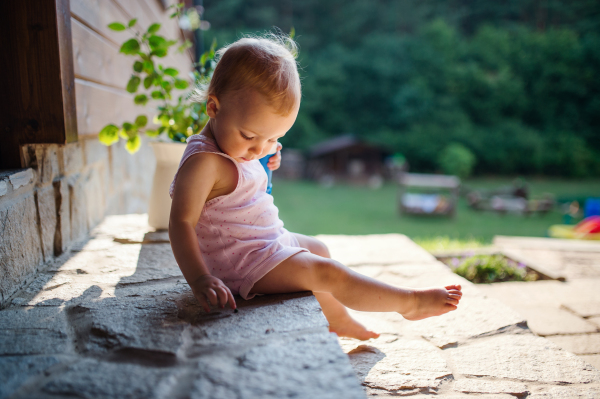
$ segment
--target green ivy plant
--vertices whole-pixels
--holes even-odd
[[[159,60],[166,57],[173,46],[177,45],[177,51],[181,53],[187,50],[192,44],[188,39],[183,42],[168,39],[158,34],[161,27],[160,23],[152,23],[145,32],[138,30],[137,19],[132,19],[126,25],[115,21],[107,26],[115,31],[129,30],[133,36],[122,44],[120,53],[135,57],[132,67],[133,71],[125,89],[130,93],[136,94],[133,100],[135,104],[142,106],[153,100],[158,102],[157,113],[152,119],[157,128],[148,126],[148,117],[142,114],[134,118],[132,122],[125,122],[120,126],[108,124],[99,132],[99,139],[103,144],[110,146],[121,138],[125,139],[127,152],[134,153],[139,149],[141,144],[140,134],[144,133],[151,138],[162,134],[176,142],[185,142],[188,137],[199,132],[208,121],[205,105],[188,101],[189,93],[175,94],[179,91],[187,90],[190,86],[190,80],[181,76],[178,69],[161,65]],[[215,64],[214,60],[216,43],[214,40],[211,47],[194,66],[195,70],[190,73],[190,79],[196,84],[211,78]],[[174,11],[169,17],[179,19],[186,14],[181,3],[168,7]]]

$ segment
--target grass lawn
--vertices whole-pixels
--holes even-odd
[[[451,247],[462,246],[470,247],[489,244],[495,235],[536,236],[545,237],[549,225],[562,223],[562,215],[558,209],[544,216],[536,215],[527,217],[511,214],[504,215],[474,211],[468,208],[465,201],[461,198],[456,219],[412,216],[399,216],[396,209],[397,186],[389,184],[377,190],[360,187],[338,185],[331,188],[324,188],[312,182],[275,180],[273,190],[275,203],[288,230],[308,235],[325,234],[345,234],[352,235],[386,233],[403,233],[430,248],[440,244],[443,248],[448,248],[448,242],[455,242]],[[530,185],[531,194],[535,196],[547,192],[552,193],[558,197],[600,196],[600,180],[527,179]],[[511,183],[511,179],[472,179],[464,183],[471,188],[490,188]]]

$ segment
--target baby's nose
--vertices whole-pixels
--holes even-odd
[[[251,151],[256,154],[258,155],[262,154],[264,147],[265,146],[256,145],[252,147],[251,146]]]

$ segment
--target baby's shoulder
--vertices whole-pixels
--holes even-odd
[[[231,172],[231,168],[235,171],[235,166],[232,161],[216,153],[204,152],[199,152],[189,156],[184,165],[182,165],[181,172],[187,169],[189,172],[202,174],[203,176],[210,175],[218,176],[224,172],[226,173]]]
[[[237,169],[233,161],[217,153],[201,152],[189,156],[187,160],[180,170],[183,179],[191,184],[198,186],[210,185],[211,191],[208,200],[220,195],[224,195],[230,193],[237,187],[238,175]]]

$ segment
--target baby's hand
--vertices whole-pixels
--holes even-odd
[[[222,309],[228,302],[232,309],[236,309],[236,304],[232,294],[228,287],[219,279],[209,274],[207,274],[200,277],[190,284],[195,297],[200,303],[206,312],[210,314],[210,305],[219,305]]]
[[[281,153],[280,151],[282,147],[282,143],[278,143],[277,146],[277,152],[270,158],[268,163],[267,165],[270,170],[275,170],[279,168],[280,167],[281,159]]]

